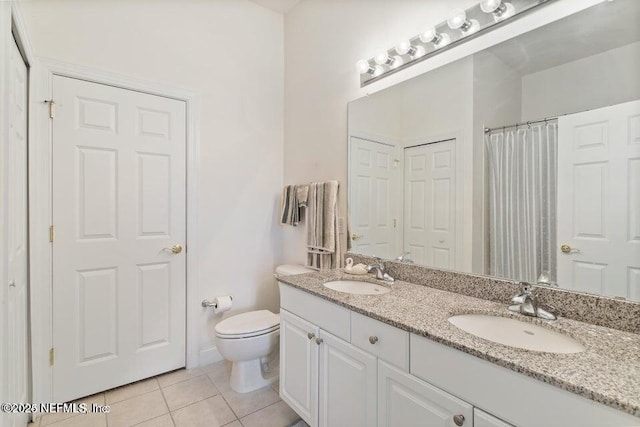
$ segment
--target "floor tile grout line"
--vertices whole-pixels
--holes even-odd
[[[244,418],[255,413],[268,408],[272,406],[281,402],[282,401],[279,397],[277,401],[255,411],[249,413],[243,416],[242,418]],[[240,418],[237,419],[240,420]]]
[[[222,397],[224,401],[232,412],[238,421],[240,418],[236,412],[229,403],[226,398],[222,392],[220,392],[220,396]]]
[[[162,414],[160,415],[159,415],[150,419],[143,421],[142,421],[131,426],[132,427],[138,426],[144,423],[154,420],[158,419],[168,414]],[[172,422],[173,424],[173,420],[172,418]],[[175,427],[175,424],[174,425]]]
[[[166,406],[172,423],[174,427],[176,426],[175,419],[174,421],[173,415],[171,409],[170,409],[162,388],[161,386],[160,389],[161,395]]]
[[[156,388],[158,389],[149,390],[133,396],[114,402],[108,404],[110,407],[116,404],[118,404],[129,400],[134,399],[147,394],[160,390],[160,387]]]
[[[165,398],[165,403],[166,403],[170,413],[174,411],[177,411],[183,409],[196,403],[198,403],[216,396],[219,395],[223,395],[215,385],[213,381],[209,379],[209,380],[211,384],[217,392],[217,394],[203,398],[199,400],[191,402],[184,406],[177,408],[173,410],[169,407],[168,403],[166,399],[163,392],[163,398]]]
[[[168,373],[162,374],[152,378],[156,378],[156,380],[158,380],[158,384],[161,389],[163,388],[170,387],[177,384],[202,376],[208,376],[201,368],[197,368],[203,372],[200,374],[189,377],[175,382],[175,383],[168,384],[163,386],[158,379],[160,377],[174,372],[178,372],[180,370],[176,371],[172,371]]]

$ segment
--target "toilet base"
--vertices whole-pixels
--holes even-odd
[[[239,361],[233,362],[230,379],[230,387],[235,391],[239,393],[247,393],[267,386],[272,384],[278,380],[279,372],[277,365],[267,371],[263,368],[263,363],[268,366],[273,365],[266,360],[266,358],[244,361]]]

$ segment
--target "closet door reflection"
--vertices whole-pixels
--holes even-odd
[[[350,141],[349,190],[349,201],[351,224],[352,251],[356,253],[385,258],[391,258],[397,256],[400,247],[397,230],[400,212],[401,188],[399,184],[400,178],[397,156],[397,147],[356,137],[351,137]]]
[[[455,139],[446,141],[404,148],[405,190],[404,251],[410,253],[410,258],[417,263],[433,267],[451,269],[455,266]]]

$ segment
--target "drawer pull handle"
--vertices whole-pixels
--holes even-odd
[[[317,345],[320,345],[323,341],[323,339],[321,338],[316,338],[315,341]]]
[[[460,415],[454,415],[453,418],[454,423],[458,426],[462,426],[464,424],[465,418],[463,415],[459,414]]]
[[[369,342],[372,344],[376,344],[378,341],[378,337],[376,336],[370,336],[369,338]]]
[[[310,332],[307,335],[309,340],[313,339],[315,336],[315,334]]]

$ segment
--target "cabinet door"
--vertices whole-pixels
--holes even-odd
[[[513,427],[512,425],[505,422],[481,410],[474,408],[474,427]]]
[[[312,427],[317,426],[318,414],[318,345],[315,340],[319,335],[319,329],[310,323],[282,309],[280,315],[280,397],[308,424]]]
[[[377,411],[376,406],[376,383],[377,375],[376,357],[359,349],[352,345],[322,330],[320,334],[322,341],[320,345],[319,390],[319,425],[323,427],[348,426],[352,427],[361,426],[376,426]]]
[[[458,425],[469,427],[473,426],[473,406],[384,362],[378,361],[378,427],[386,426],[393,427],[399,426],[408,427],[412,426],[449,427],[454,427]],[[453,421],[455,416],[457,421]]]

